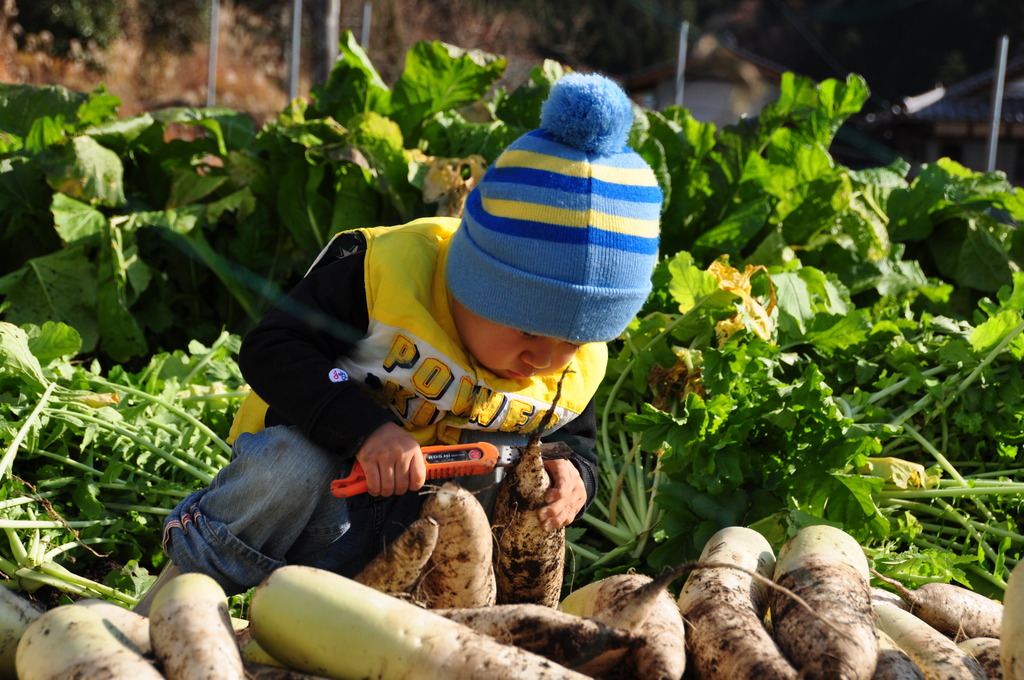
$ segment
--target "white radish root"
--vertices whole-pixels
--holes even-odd
[[[910,612],[910,606],[905,600],[895,593],[878,587],[871,587],[872,604],[880,602],[890,604]]]
[[[985,672],[973,657],[959,648],[952,640],[916,616],[893,605],[878,602],[874,605],[879,629],[886,633],[914,662],[927,680],[987,680]]]
[[[426,498],[420,515],[437,523],[437,535],[434,548],[427,561],[415,592],[416,598],[430,608],[479,607],[494,604],[496,600],[496,585],[493,567],[493,538],[487,513],[474,495],[454,482],[447,482]]]
[[[17,679],[22,680],[58,680],[102,678],[110,680],[163,680],[164,676],[113,626],[98,612],[90,608],[69,604],[50,609],[35,620],[22,635],[16,654]]]
[[[247,667],[251,665],[284,667],[285,665],[275,659],[261,647],[255,639],[251,626],[235,631],[236,643],[239,648],[243,663]]]
[[[90,608],[99,613],[118,629],[144,656],[152,653],[149,628],[150,623],[147,617],[108,601],[92,598],[77,600],[76,605]]]
[[[355,578],[357,582],[385,593],[408,593],[418,581],[436,545],[438,537],[438,522],[429,517],[421,517],[415,521],[401,534],[369,563]]]
[[[273,665],[266,665],[254,662],[246,662],[245,668],[246,672],[246,680],[333,680],[324,676],[304,673],[291,669]]]
[[[872,680],[924,680],[924,676],[910,657],[885,633],[879,629],[878,633],[879,641],[879,651],[878,662]],[[900,604],[904,604],[900,599]]]
[[[19,593],[7,587],[0,586],[0,678],[15,678],[15,656],[19,641],[27,628],[34,621],[42,614],[42,610]]]
[[[958,643],[958,647],[972,656],[984,670],[990,680],[1001,680],[1003,676],[1001,665],[1001,646],[999,638],[985,637],[965,639]]]
[[[589,677],[519,648],[506,645],[428,610],[379,592],[332,572],[291,564],[273,571],[253,592],[250,607],[251,627],[260,646],[287,666],[300,671],[335,678],[372,678],[376,680],[415,680],[428,677],[449,680],[585,680]]]
[[[545,528],[538,512],[545,504],[545,495],[551,483],[543,462],[539,443],[532,443],[523,449],[521,460],[509,469],[498,486],[491,521],[496,541],[494,557],[494,569],[497,591],[496,603],[503,604],[530,603],[558,607],[564,578],[565,542],[564,528],[549,530]]]
[[[878,658],[878,643],[873,613],[867,561],[859,544],[845,531],[826,525],[814,525],[803,528],[783,545],[777,556],[774,580],[802,600],[802,604],[790,594],[774,589],[770,592],[769,601],[776,640],[781,650],[806,679],[825,678],[839,680],[871,680]]]
[[[1004,606],[997,601],[962,587],[947,583],[928,583],[911,590],[898,581],[874,572],[875,576],[892,587],[903,600],[909,604],[911,612],[945,634],[956,639],[983,637],[999,637]]]
[[[1004,611],[1001,627],[1001,668],[1005,680],[1024,680],[1024,568],[1018,564],[1013,569],[1008,580],[1003,599]]]
[[[607,626],[597,621],[536,604],[510,604],[484,607],[435,610],[438,614],[490,636],[503,643],[517,646],[587,675],[602,676],[620,662],[638,639],[624,630]]]
[[[244,680],[244,668],[223,589],[208,575],[196,573],[184,573],[171,579],[155,595],[150,613],[150,636],[153,650],[162,667],[167,680]]]
[[[664,581],[639,574],[617,574],[589,584],[569,594],[559,606],[563,611],[589,617],[606,625],[632,632],[638,641],[620,663],[608,674],[607,678],[629,678],[644,679],[657,678],[677,680],[682,677],[686,664],[686,637],[683,619],[673,598],[666,589]]]
[[[690,573],[677,599],[677,605],[686,623],[686,633],[688,661],[698,678],[705,680],[734,680],[740,678],[761,678],[765,680],[795,680],[797,672],[781,652],[763,624],[763,619],[767,603],[767,585],[750,574],[755,572],[768,579],[774,572],[775,556],[768,541],[756,531],[743,527],[728,527],[716,533],[705,545],[698,562],[720,564],[720,567],[696,570]]]

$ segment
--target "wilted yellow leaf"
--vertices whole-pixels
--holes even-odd
[[[867,463],[857,471],[862,474],[881,478],[887,482],[901,489],[916,488],[929,488],[936,485],[938,477],[928,475],[925,467],[920,464],[893,457],[881,457],[877,458],[868,458]]]
[[[715,330],[721,347],[731,335],[742,328],[747,327],[761,338],[768,341],[771,337],[773,326],[770,315],[776,304],[774,287],[770,285],[771,295],[767,308],[752,296],[751,277],[762,270],[767,276],[767,269],[762,265],[747,265],[742,273],[722,259],[710,264],[708,271],[718,279],[720,289],[732,293],[741,299],[743,314],[739,313],[718,323]]]
[[[476,154],[463,158],[444,158],[426,157],[425,162],[429,163],[424,179],[422,191],[424,203],[438,203],[438,215],[442,216],[461,217],[466,198],[470,192],[479,182],[485,172],[485,160],[482,156]]]
[[[95,393],[75,397],[75,400],[92,408],[100,408],[104,406],[117,405],[120,401],[119,395],[115,393]]]

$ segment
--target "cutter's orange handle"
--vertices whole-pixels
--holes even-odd
[[[492,471],[498,462],[499,452],[496,446],[487,442],[478,442],[470,444],[440,445],[422,447],[426,469],[427,480],[449,477],[483,474]],[[360,463],[356,460],[349,476],[343,479],[334,480],[331,484],[331,492],[335,497],[346,498],[367,492],[366,477]]]

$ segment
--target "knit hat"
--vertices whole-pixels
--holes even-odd
[[[447,281],[454,298],[478,316],[523,331],[580,343],[612,340],[631,322],[651,291],[651,273],[656,262],[662,194],[650,166],[625,144],[633,121],[632,104],[620,87],[601,75],[570,74],[556,82],[542,108],[541,127],[520,137],[499,156],[467,199],[463,219],[451,242],[447,267]]]

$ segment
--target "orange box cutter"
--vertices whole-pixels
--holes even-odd
[[[488,473],[496,468],[512,465],[520,458],[521,452],[517,447],[507,446],[499,447],[487,442],[478,442],[469,444],[422,446],[426,467],[426,476],[428,480],[450,477],[475,475]],[[367,492],[365,473],[357,460],[349,476],[343,479],[334,480],[331,484],[331,493],[341,499]]]

